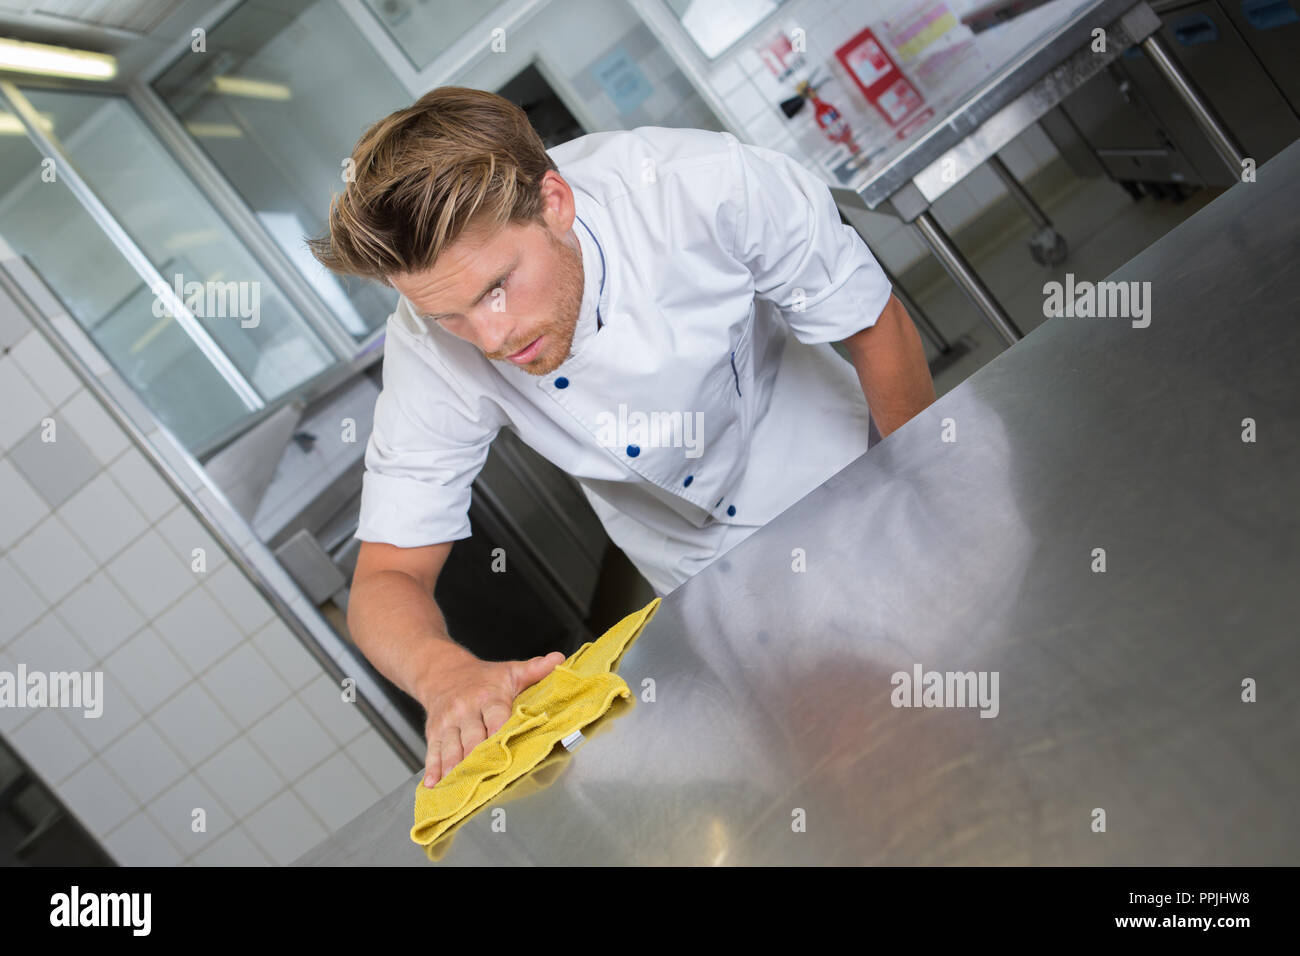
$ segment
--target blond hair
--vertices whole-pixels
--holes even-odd
[[[307,241],[314,257],[333,272],[374,278],[388,285],[387,275],[424,271],[468,228],[496,228],[510,223],[543,222],[540,183],[547,170],[558,169],[522,109],[494,93],[463,87],[434,88],[410,106],[381,119],[364,133],[351,154],[353,176],[331,202],[327,236]]]

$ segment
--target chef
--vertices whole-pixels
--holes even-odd
[[[744,144],[727,132],[651,127],[591,134],[546,150],[521,109],[491,92],[444,86],[370,127],[352,151],[345,188],[331,204],[328,236],[309,243],[318,259],[336,273],[372,277],[399,290],[399,303],[387,323],[383,380],[367,452],[357,537],[362,540],[347,613],[351,635],[373,664],[426,708],[426,785],[431,786],[509,718],[513,698],[564,659],[560,652],[527,661],[483,662],[451,639],[432,595],[453,541],[468,537],[471,488],[495,435],[504,427],[577,480],[607,532],[660,595],[669,592],[868,450],[875,429],[886,436],[935,399],[920,338],[875,260],[852,228],[842,223],[826,184],[798,162],[775,150]],[[852,361],[847,363],[827,343],[842,341]]]

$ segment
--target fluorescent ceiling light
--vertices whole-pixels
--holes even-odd
[[[0,135],[26,135],[26,129],[14,114],[6,112],[0,112]],[[38,115],[37,124],[44,133],[50,133],[53,128],[52,114],[42,113]]]
[[[291,98],[291,90],[287,85],[266,81],[227,75],[213,78],[213,88],[219,93],[260,99],[287,100]]]
[[[240,138],[243,134],[241,129],[232,123],[196,122],[186,122],[185,127],[193,136],[205,138]]]
[[[117,73],[116,59],[112,55],[4,38],[0,38],[0,70],[6,70],[45,75],[103,80],[110,79]]]

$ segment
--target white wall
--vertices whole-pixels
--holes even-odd
[[[554,0],[509,35],[505,51],[486,56],[456,80],[456,84],[495,91],[538,58],[575,117],[591,132],[649,125],[721,129],[721,124],[629,4],[607,0]],[[653,88],[647,100],[623,114],[599,83],[591,68],[620,47]]]
[[[116,860],[125,865],[257,865],[289,863],[412,775],[330,677],[70,367],[8,297],[0,291],[0,547],[0,671],[103,671],[106,703],[101,718],[86,718],[79,710],[0,708],[0,734]],[[207,832],[192,832],[193,809],[206,811]],[[196,547],[206,554],[206,569],[195,573],[191,560]],[[54,442],[40,440],[46,420],[54,423]],[[0,259],[13,257],[0,241]]]

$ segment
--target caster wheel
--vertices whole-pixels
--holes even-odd
[[[1042,230],[1029,241],[1030,252],[1033,258],[1039,265],[1048,266],[1055,266],[1064,262],[1068,256],[1068,244],[1064,236],[1049,227]]]

